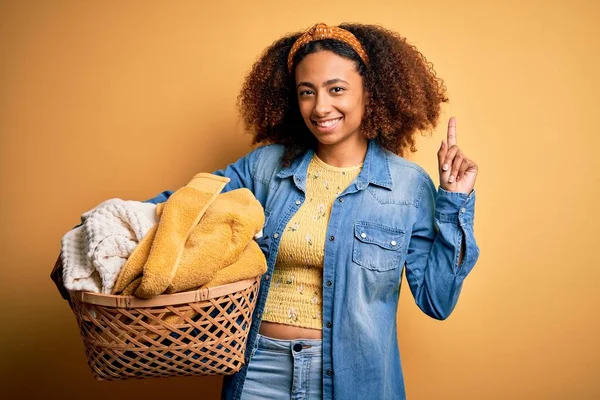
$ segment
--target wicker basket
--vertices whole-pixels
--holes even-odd
[[[256,302],[260,278],[251,279],[208,289],[158,296],[147,301],[130,296],[118,296],[85,292],[71,292],[71,305],[79,326],[89,365],[95,378],[99,380],[116,380],[140,378],[203,375],[228,375],[239,371],[243,364],[247,337],[251,323],[251,318]]]

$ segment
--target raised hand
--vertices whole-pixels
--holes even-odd
[[[438,158],[440,178],[440,186],[445,190],[453,192],[458,192],[470,194],[474,187],[476,178],[478,173],[478,167],[472,160],[467,157],[457,145],[456,124],[456,120],[453,116],[448,122],[447,140],[443,140],[440,148],[438,152]]]

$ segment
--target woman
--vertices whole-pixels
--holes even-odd
[[[405,397],[396,332],[396,314],[403,266],[416,304],[428,315],[437,319],[447,319],[457,302],[463,281],[480,254],[473,235],[474,187],[478,167],[458,148],[454,117],[449,121],[447,141],[443,141],[438,153],[440,184],[439,191],[423,168],[399,156],[407,150],[414,151],[414,134],[437,124],[441,103],[447,101],[444,86],[420,52],[397,34],[376,26],[345,24],[333,28],[320,23],[305,32],[284,37],[266,49],[247,76],[238,101],[247,128],[254,133],[254,144],[265,144],[215,174],[232,178],[225,190],[245,187],[251,190],[264,207],[266,220],[262,242],[269,269],[262,279],[246,352],[246,364],[240,372],[224,380],[223,399],[335,398],[340,399],[397,399]],[[163,202],[171,192],[166,191],[151,201]]]

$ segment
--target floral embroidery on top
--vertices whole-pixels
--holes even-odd
[[[310,247],[311,246],[313,245],[312,239],[310,234],[307,234],[305,237],[305,239]]]
[[[320,203],[317,207],[317,211],[316,209],[317,214],[313,215],[313,220],[318,220],[321,218],[325,218],[326,216],[326,212],[325,205],[324,203]]]
[[[312,302],[310,303],[314,305],[318,304],[319,300],[318,295],[319,293],[316,291],[315,291],[310,301]]]
[[[296,311],[294,307],[290,307],[288,310],[288,318],[293,321],[295,322],[298,320],[298,316]]]

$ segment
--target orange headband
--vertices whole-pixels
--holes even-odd
[[[330,27],[323,23],[318,23],[299,37],[293,45],[288,55],[287,64],[289,73],[292,73],[293,61],[295,55],[299,48],[313,41],[328,39],[338,40],[347,44],[352,47],[366,65],[368,65],[368,57],[357,38],[350,32],[344,29],[334,26],[335,27]]]

